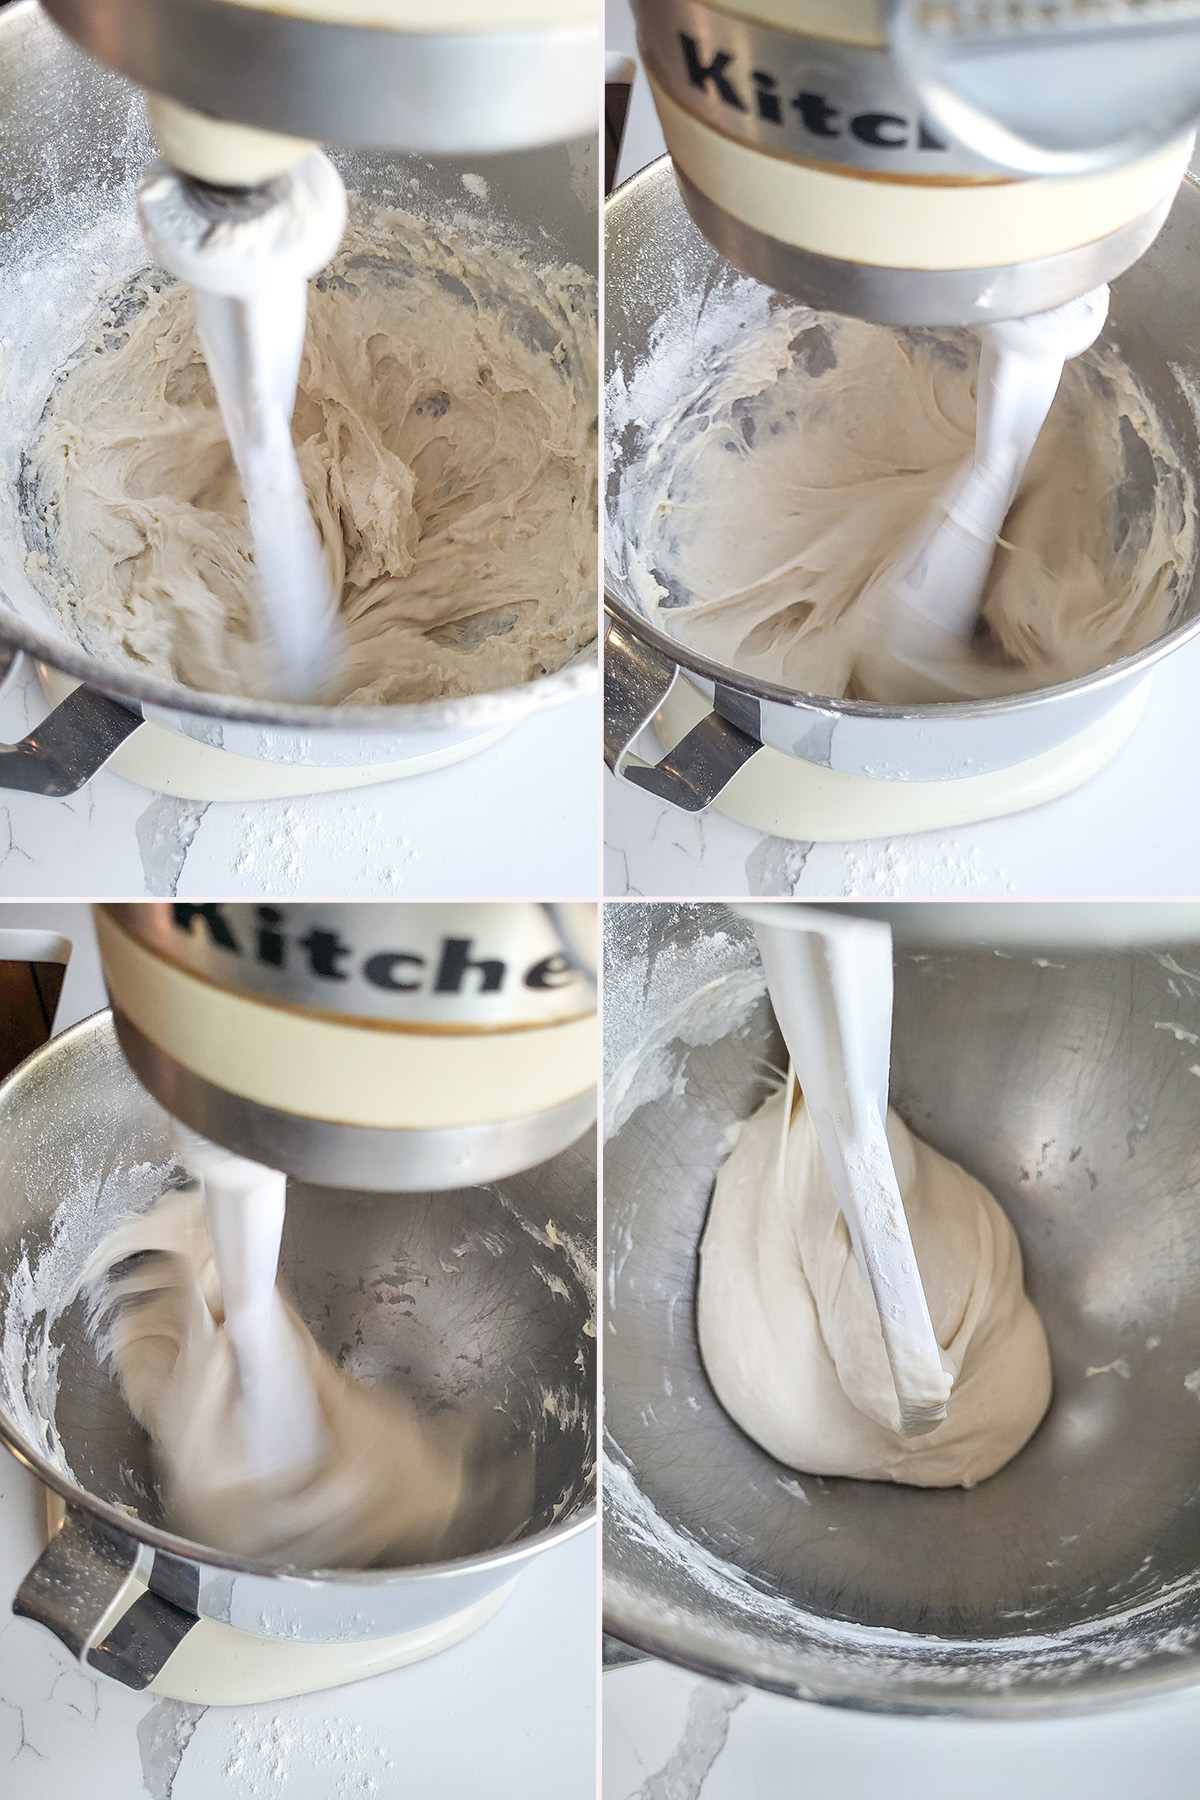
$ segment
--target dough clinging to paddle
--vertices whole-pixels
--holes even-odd
[[[807,1109],[799,1103],[791,1124],[783,1186],[776,1176],[784,1097],[774,1095],[742,1126],[733,1152],[720,1170],[701,1247],[698,1316],[700,1345],[706,1371],[723,1405],[743,1429],[774,1457],[800,1471],[930,1486],[971,1486],[1001,1469],[1029,1439],[1050,1404],[1051,1369],[1044,1329],[1024,1289],[1020,1247],[1006,1215],[978,1181],[913,1135],[893,1110],[888,1115],[888,1139],[939,1346],[955,1380],[944,1422],[924,1436],[904,1438],[873,1297],[857,1266]]]
[[[107,1236],[83,1274],[96,1319],[105,1318],[107,1342],[128,1406],[152,1439],[168,1525],[193,1540],[262,1562],[310,1568],[413,1564],[460,1552],[464,1521],[481,1503],[473,1456],[479,1423],[462,1413],[426,1420],[403,1392],[368,1389],[343,1372],[318,1346],[289,1302],[288,1312],[328,1433],[328,1450],[318,1464],[268,1481],[251,1474],[242,1445],[237,1364],[224,1324],[220,1287],[198,1191],[167,1194],[147,1213],[127,1220]]]

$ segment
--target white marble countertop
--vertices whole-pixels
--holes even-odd
[[[351,791],[272,801],[201,803],[156,794],[103,770],[77,795],[62,800],[0,790],[0,896],[82,895],[90,898],[185,897],[514,897],[537,893],[560,898],[595,896],[597,879],[597,705],[592,695],[537,712],[487,750],[457,765],[431,773]],[[32,667],[26,663],[0,695],[0,742],[18,742],[49,710]]]
[[[1200,685],[1200,642],[1170,656],[1155,677],[1148,707],[1131,740],[1109,766],[1073,794],[1014,817],[944,831],[844,844],[811,844],[774,838],[728,820],[715,810],[689,816],[606,774],[604,785],[605,854],[604,887],[607,895],[724,896],[791,894],[809,897],[1003,897],[1024,896],[1131,897],[1191,895],[1200,890],[1200,841],[1191,825],[1200,814],[1200,765],[1192,729],[1196,693]],[[622,182],[666,149],[646,81],[639,73],[634,83],[617,175]],[[606,0],[606,46],[611,52],[636,53],[629,0]],[[662,752],[646,749],[648,761]]]
[[[803,1703],[704,1679],[658,1662],[610,1670],[603,1678],[603,1800],[855,1800],[1088,1800],[1195,1800],[1196,1746],[1200,1738],[1200,1693],[1073,1719],[1021,1723],[893,1718]]]
[[[605,891],[608,895],[695,896],[795,895],[812,898],[970,898],[1053,897],[1104,898],[1184,897],[1200,893],[1200,763],[1192,727],[1200,681],[1200,642],[1192,642],[1167,660],[1155,674],[1146,710],[1130,740],[1107,767],[1074,793],[1011,818],[909,836],[838,844],[810,844],[766,836],[716,812],[688,815],[605,773]]]
[[[266,1796],[283,1800],[368,1800],[398,1795],[443,1800],[591,1800],[595,1792],[595,1718],[597,1656],[595,1532],[589,1530],[531,1562],[497,1615],[464,1642],[422,1663],[314,1696],[242,1708],[205,1708],[134,1693],[83,1668],[46,1629],[9,1613],[9,1599],[45,1544],[41,1487],[0,1448],[0,1793],[9,1800],[136,1800],[204,1800]],[[106,1004],[89,914],[83,905],[0,904],[0,928],[39,928],[59,933],[74,944],[54,1023],[59,1030]]]

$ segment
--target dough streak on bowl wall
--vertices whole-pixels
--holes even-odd
[[[798,691],[871,700],[857,664],[873,622],[857,602],[868,580],[913,529],[973,449],[978,339],[968,331],[893,331],[781,301],[756,284],[744,281],[681,300],[660,319],[647,358],[609,379],[610,501],[618,579],[653,624],[716,662]],[[1112,345],[1103,342],[1070,365],[1008,518],[988,583],[981,625],[954,685],[978,697],[1035,689],[1078,678],[1152,643],[1175,622],[1190,593],[1198,554],[1195,481],[1150,393]]]
[[[339,256],[310,289],[309,329],[292,431],[340,601],[348,648],[326,700],[363,705],[419,702],[507,688],[556,670],[595,636],[596,289],[590,277],[459,223],[434,225],[393,208],[352,202],[352,222]],[[27,575],[90,653],[207,691],[252,696],[270,693],[270,670],[254,621],[250,535],[239,485],[182,287],[146,267],[104,295],[78,354],[57,381],[21,470]]]

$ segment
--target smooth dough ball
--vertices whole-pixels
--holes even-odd
[[[1051,1392],[1050,1356],[1042,1323],[1024,1291],[1021,1252],[1011,1224],[989,1192],[963,1169],[916,1138],[894,1111],[888,1111],[888,1140],[943,1362],[956,1378],[944,1422],[926,1435],[905,1439],[873,1297],[856,1262],[807,1108],[800,1101],[791,1124],[783,1183],[777,1175],[784,1100],[779,1092],[742,1126],[733,1151],[719,1173],[701,1248],[698,1314],[700,1348],[708,1377],[727,1412],[768,1453],[799,1471],[928,1486],[971,1486],[1002,1468],[1027,1442],[1047,1410]]]

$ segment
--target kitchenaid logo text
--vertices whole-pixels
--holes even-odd
[[[285,915],[278,907],[257,907],[257,927],[240,943],[220,904],[174,905],[173,920],[179,929],[191,935],[194,921],[201,921],[212,946],[284,970],[297,958],[312,976],[335,982],[348,981],[355,970],[372,986],[393,993],[423,992],[442,995],[500,994],[518,983],[532,990],[558,989],[572,982],[578,973],[565,955],[554,952],[526,969],[513,972],[502,958],[476,955],[474,939],[444,937],[432,957],[405,950],[374,951],[357,963],[355,947],[343,940],[337,930],[313,925],[301,936],[292,938],[283,930]]]
[[[848,135],[871,149],[884,151],[917,150],[943,153],[949,147],[922,122],[895,112],[879,110],[854,111],[834,104],[826,94],[802,88],[787,98],[777,77],[761,67],[746,71],[738,69],[736,53],[719,49],[707,58],[694,38],[682,32],[678,34],[690,86],[743,116],[753,113],[767,123],[784,129],[790,112],[797,115],[806,133],[814,140],[835,140]]]

